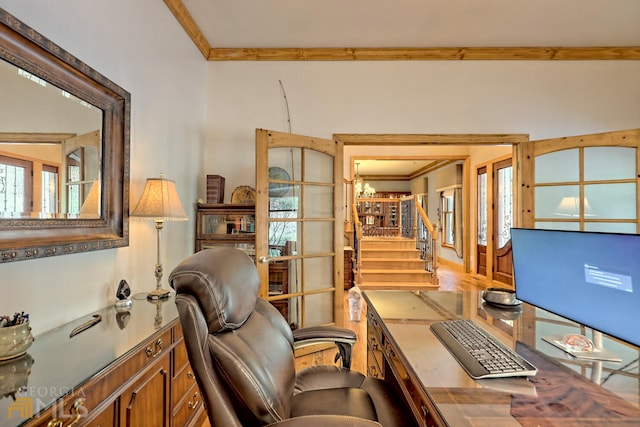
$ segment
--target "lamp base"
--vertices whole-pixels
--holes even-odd
[[[170,292],[169,290],[161,289],[155,289],[147,294],[147,299],[154,300],[164,299],[169,297],[170,296]]]

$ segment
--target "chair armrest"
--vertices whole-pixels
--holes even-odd
[[[317,326],[313,327],[309,327],[293,330],[294,349],[297,349],[316,344],[331,342],[337,346],[343,367],[349,369],[351,364],[352,349],[357,340],[355,332],[349,329],[330,326]]]
[[[373,421],[350,416],[330,415],[310,415],[292,418],[270,424],[266,427],[338,427],[382,427],[380,423]]]

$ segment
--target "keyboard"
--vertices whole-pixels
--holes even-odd
[[[432,331],[455,358],[468,374],[474,379],[528,376],[534,376],[538,370],[530,363],[501,342],[474,322],[466,319],[457,319],[438,322],[429,325]]]

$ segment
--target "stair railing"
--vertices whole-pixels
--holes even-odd
[[[400,216],[401,220],[401,236],[404,238],[413,239],[416,235],[416,223],[415,196],[409,196],[401,198],[400,208],[401,212]]]
[[[421,257],[425,262],[425,270],[431,273],[433,283],[437,285],[437,270],[438,266],[437,257],[437,245],[438,231],[429,220],[424,210],[421,205],[416,204],[416,220],[417,224],[416,229],[416,248],[420,251]]]
[[[355,203],[352,206],[352,215],[354,227],[353,228],[353,253],[354,258],[353,263],[355,270],[355,284],[358,285],[362,283],[362,273],[361,250],[361,242],[363,235],[363,228],[362,223],[359,219],[357,207]]]

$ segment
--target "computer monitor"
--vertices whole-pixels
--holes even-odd
[[[515,291],[518,299],[634,345],[640,346],[640,235],[590,232],[513,228],[511,232]]]

